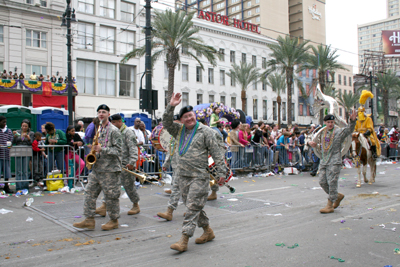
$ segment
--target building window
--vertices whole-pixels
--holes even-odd
[[[214,103],[215,102],[215,98],[214,95],[209,95],[209,103]]]
[[[257,82],[253,82],[253,90],[257,90]]]
[[[345,75],[343,78],[343,82],[346,87],[347,84],[347,78]]]
[[[255,21],[258,22],[260,22],[260,17],[258,17],[260,16],[256,17]]]
[[[267,91],[267,84],[264,80],[262,83],[262,89],[263,91]]]
[[[199,105],[203,103],[203,95],[201,94],[197,94],[197,105]]]
[[[46,33],[38,31],[30,30],[26,30],[26,46],[32,47],[45,48],[46,48],[46,37],[47,37]]]
[[[123,21],[132,22],[134,21],[134,17],[135,5],[131,3],[121,1],[121,20]]]
[[[352,79],[353,78],[349,77],[349,86],[352,86]]]
[[[4,41],[4,26],[0,25],[0,43],[3,43]],[[3,69],[2,67],[1,70]]]
[[[182,46],[182,54],[185,54],[183,55],[188,54],[189,50],[187,46]]]
[[[339,116],[342,117],[342,108],[339,108]]]
[[[236,97],[231,97],[231,107],[235,109],[236,109]]]
[[[253,99],[253,119],[256,119],[257,121],[258,117],[258,99]]]
[[[135,32],[124,30],[126,31],[123,31],[118,35],[120,39],[119,42],[120,44],[118,53],[122,55],[125,55],[132,51],[134,49],[135,41]]]
[[[247,11],[247,16],[250,17],[251,15],[251,10]]]
[[[77,48],[82,49],[93,50],[94,44],[94,25],[92,24],[82,23],[78,23],[78,35],[77,42],[78,40]]]
[[[169,73],[168,66],[166,61],[164,61],[164,79],[168,79]]]
[[[230,63],[235,63],[235,51],[230,51]]]
[[[78,0],[78,11],[81,12],[92,14],[94,14],[94,0]]]
[[[267,120],[268,119],[267,112],[267,100],[263,100],[263,120]]]
[[[115,0],[100,0],[100,16],[108,17],[109,18],[114,18],[115,16]]]
[[[341,97],[342,93],[342,89],[339,89],[339,97]]]
[[[186,64],[182,64],[182,80],[184,81],[188,81],[188,75],[189,77],[188,70],[189,72],[188,65]]]
[[[282,107],[282,112],[281,110],[282,114],[282,120],[285,121],[286,121],[286,102],[282,102],[281,109]]]
[[[234,78],[233,80],[232,76],[230,79],[231,81],[231,86],[236,86],[236,82]]]
[[[116,74],[115,64],[109,63],[99,63],[99,68],[98,73],[99,81],[98,83],[99,95],[108,95],[113,96],[115,95],[116,77],[115,72]]]
[[[294,103],[290,104],[292,105],[291,111],[291,115],[292,121],[295,121],[295,104]]]
[[[256,13],[260,13],[260,7],[257,7],[255,10]]]
[[[340,86],[342,82],[341,78],[341,75],[339,73],[338,78],[338,83]]]
[[[277,102],[275,101],[273,101],[273,120],[276,121],[277,119],[277,108],[278,110],[277,106]]]
[[[267,62],[265,57],[262,57],[262,68],[265,69],[267,68]]]
[[[223,8],[225,5],[225,3],[223,2],[218,4],[217,5],[217,9]],[[196,0],[193,1],[196,2]],[[222,15],[222,14],[221,13],[221,15]]]
[[[188,106],[189,104],[189,93],[187,92],[183,92],[182,95],[182,105],[184,106]]]
[[[225,49],[221,48],[219,50],[219,54],[222,55],[221,60],[221,61],[225,61]]]
[[[225,85],[225,70],[220,70],[220,85]]]
[[[254,54],[252,57],[252,65],[256,67],[257,65],[257,58]]]
[[[255,2],[257,5],[260,1],[261,0],[255,0]]]
[[[225,96],[220,96],[220,102],[224,104],[225,104],[225,100],[226,100]]]
[[[95,62],[93,61],[89,61],[77,60],[77,85],[78,91],[79,93],[90,94],[94,94],[95,82]]]
[[[208,71],[208,83],[210,84],[214,84],[214,72],[213,68],[209,68]]]
[[[43,7],[47,7],[47,0],[40,0],[40,6]],[[32,0],[26,0],[26,3],[29,4],[34,4],[34,1]]]
[[[246,63],[246,54],[244,53],[242,53],[242,62]]]
[[[196,81],[198,82],[202,82],[202,68],[200,66],[196,66]]]
[[[299,116],[303,116],[303,104],[299,104]]]
[[[34,65],[28,65],[27,63],[26,68],[26,72],[25,77],[28,78],[29,76],[35,72],[36,75],[39,76],[41,74],[46,77],[47,73],[47,68],[46,66]]]
[[[135,71],[135,67],[126,65],[120,65],[120,84],[119,95],[122,96],[126,96],[135,97]]]
[[[99,51],[102,52],[110,53],[114,53],[115,32],[115,30],[114,28],[104,27],[100,27],[100,40]]]

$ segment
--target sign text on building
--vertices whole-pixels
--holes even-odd
[[[387,55],[392,55],[396,54],[399,55],[400,53],[400,31],[398,30],[384,30],[386,31],[382,31],[382,36],[383,52]]]
[[[312,5],[314,6],[308,8],[309,12],[312,16],[312,19],[317,20],[321,20],[322,15],[317,9],[316,4]]]
[[[229,22],[229,17],[227,16],[218,14],[214,12],[205,12],[200,10],[198,13],[198,18],[200,19],[204,19],[204,20],[222,24],[228,26],[232,26],[242,30],[246,30],[252,32],[260,34],[258,25],[243,21],[244,20],[239,20],[234,18],[232,23]]]

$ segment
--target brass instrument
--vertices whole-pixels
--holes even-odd
[[[210,187],[216,184],[218,184],[218,181],[211,172],[209,172],[211,180],[210,181]],[[235,188],[231,186],[226,183],[223,184],[229,189],[230,193],[235,193],[236,189]]]
[[[93,139],[92,146],[90,153],[86,156],[86,166],[90,171],[92,167],[96,162],[97,160],[95,149],[94,151],[94,146],[99,144],[98,140],[99,138],[101,127],[102,121],[100,121],[100,125],[99,126],[96,134]]]
[[[130,173],[135,176],[135,177],[139,179],[140,184],[144,184],[146,181],[154,185],[156,185],[160,187],[162,187],[166,184],[165,183],[162,179],[157,182],[150,181],[147,177],[147,174],[143,172],[138,170],[132,171],[128,169],[124,168],[121,169]]]

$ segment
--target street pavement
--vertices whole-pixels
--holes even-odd
[[[180,239],[184,208],[181,202],[170,223],[156,216],[157,212],[166,210],[168,197],[161,188],[151,185],[139,189],[141,213],[129,217],[126,212],[132,207],[128,198],[120,198],[121,216],[119,224],[125,226],[112,231],[101,231],[101,224],[107,222],[108,218],[96,217],[96,229],[92,231],[79,230],[72,227],[72,223],[83,219],[75,216],[83,216],[83,193],[67,194],[48,194],[35,198],[30,208],[22,206],[28,196],[0,198],[0,208],[14,212],[0,215],[1,228],[0,255],[0,266],[191,266],[337,266],[400,266],[400,255],[395,254],[395,249],[400,247],[400,191],[399,178],[400,164],[378,165],[376,184],[362,184],[362,188],[356,188],[357,173],[355,169],[343,169],[340,174],[339,191],[345,194],[342,205],[331,214],[320,214],[318,210],[326,206],[327,196],[319,186],[317,177],[312,177],[307,173],[286,176],[282,175],[264,177],[243,175],[229,183],[236,188],[236,193],[228,194],[229,190],[225,187],[220,188],[217,200],[208,202],[205,208],[216,236],[215,240],[198,246],[193,240],[202,234],[202,229],[196,229],[194,237],[189,240],[188,252],[180,253],[170,249],[170,245]],[[337,258],[345,261],[340,263]],[[30,216],[31,222],[26,221]]]

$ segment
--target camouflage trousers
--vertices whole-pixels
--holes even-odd
[[[135,184],[135,177],[131,174],[125,171],[124,170],[121,174],[121,183],[125,190],[128,196],[132,203],[138,203],[140,199],[140,198],[137,192]]]
[[[98,172],[94,170],[88,175],[88,182],[85,193],[84,208],[84,213],[85,217],[95,217],[96,201],[101,191],[105,194],[106,206],[110,219],[114,220],[119,218],[120,208],[119,204],[120,188],[120,172]]]
[[[177,177],[176,178],[174,174],[172,174],[171,191],[171,193],[168,204],[168,208],[170,208],[174,210],[178,209],[177,208],[181,193],[179,189],[179,183]]]
[[[209,187],[209,176],[204,174],[199,174],[199,177],[194,178],[192,177],[184,177],[186,176],[179,177],[178,183],[180,191],[181,192],[183,201],[187,209],[184,218],[182,229],[182,233],[188,235],[189,237],[193,236],[196,226],[200,227],[204,227],[209,225],[209,220],[206,214],[203,209],[206,203],[208,195]]]
[[[211,186],[211,190],[214,191],[218,192],[219,191],[219,187],[221,187],[217,184],[213,184],[215,185]]]
[[[338,180],[340,172],[342,166],[337,164],[332,164],[334,165],[320,165],[319,174],[319,183],[322,189],[329,195],[327,198],[333,202],[337,200],[338,194]]]

